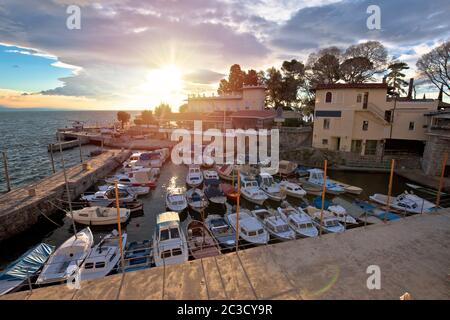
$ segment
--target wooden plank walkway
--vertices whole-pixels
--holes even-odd
[[[344,233],[324,235],[320,238],[302,239],[248,249],[215,257],[191,261],[178,265],[150,269],[115,275],[96,280],[82,282],[80,290],[71,290],[64,285],[36,289],[31,293],[27,291],[6,295],[1,299],[175,299],[391,299],[398,300],[405,292],[409,292],[414,299],[450,299],[450,210],[443,210],[439,213],[412,216],[397,221],[349,230]],[[366,285],[369,275],[366,271],[369,265],[379,265],[381,272],[381,290],[369,290]]]

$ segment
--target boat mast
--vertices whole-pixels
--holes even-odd
[[[77,240],[77,232],[75,224],[75,220],[74,220],[72,207],[71,198],[69,186],[67,176],[63,154],[61,142],[61,137],[59,133],[58,136],[58,140],[61,158],[61,162],[63,170],[64,177],[66,189],[67,196],[72,223],[72,226],[74,230],[75,237]]]
[[[117,178],[114,182],[115,190],[116,205],[117,211],[117,219],[119,238],[119,242],[121,257],[121,269],[124,270],[124,265],[125,267],[124,260],[123,248],[122,237],[121,224],[120,211],[119,204],[118,187],[118,183]]]
[[[236,253],[238,252],[239,234],[239,216],[240,198],[240,170],[238,167],[237,172],[238,177],[237,184],[237,198],[236,217]]]
[[[323,182],[323,186],[321,204],[320,225],[319,232],[319,236],[323,235],[322,234],[323,224],[323,217],[324,205],[326,189],[326,185],[327,169],[327,161],[325,158],[324,163],[324,167]]]

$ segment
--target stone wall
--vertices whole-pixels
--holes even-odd
[[[59,210],[51,203],[64,207],[66,206],[58,200],[67,200],[66,188],[64,183],[50,190],[46,196],[37,200],[29,205],[10,210],[5,214],[1,215],[2,221],[0,224],[0,241],[5,240],[25,231],[41,219],[47,219],[42,215],[50,216]],[[73,200],[84,192],[100,179],[108,175],[130,156],[131,152],[126,151],[118,154],[113,157],[108,159],[102,166],[83,176],[79,180],[69,182],[69,188],[71,195],[71,199]]]
[[[311,147],[312,143],[312,129],[309,125],[305,127],[280,127],[279,133],[280,143],[280,152],[286,150],[290,150],[299,148],[304,147]]]
[[[443,157],[446,152],[450,155],[450,139],[439,136],[429,135],[425,148],[422,161],[421,163],[423,172],[428,175],[437,176],[441,173]]]

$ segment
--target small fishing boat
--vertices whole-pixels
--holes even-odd
[[[7,266],[3,272],[0,272],[0,296],[20,289],[24,283],[30,279],[30,283],[48,259],[55,249],[55,247],[44,243],[42,243],[29,250]]]
[[[188,252],[187,241],[184,233],[180,226],[179,214],[175,212],[166,212],[158,215],[153,238],[153,258],[156,266],[170,265],[184,262],[188,260]]]
[[[342,206],[340,204],[330,203],[330,201],[326,199],[324,199],[324,209],[327,210],[336,216],[336,217],[341,223],[352,224],[358,224],[358,223],[355,218],[350,215],[347,214],[347,210]],[[321,197],[316,197],[313,201],[314,205],[317,209],[321,209],[322,205],[322,201]]]
[[[231,184],[226,183],[222,183],[221,186],[221,188],[229,201],[234,202],[236,202],[238,197],[238,193],[236,188]]]
[[[178,213],[182,212],[186,209],[188,205],[184,191],[182,189],[178,188],[178,189],[171,190],[166,193],[166,208],[167,208],[171,211],[178,212]]]
[[[422,186],[409,183],[406,183],[406,185],[410,188],[415,190],[416,191],[428,194],[433,196],[437,196],[438,192],[437,190],[430,188],[424,187]],[[449,196],[449,194],[444,192],[440,192],[440,195],[443,196]]]
[[[86,201],[89,205],[94,206],[109,206],[115,204],[116,198],[115,188],[116,187],[112,186],[105,191],[98,191],[94,193],[86,193],[81,196],[81,200]],[[119,204],[123,204],[136,201],[137,196],[129,191],[125,189],[119,189],[118,192]]]
[[[193,188],[197,187],[201,185],[203,181],[203,176],[199,166],[197,165],[190,165],[188,171],[188,173],[186,179],[186,184],[191,187]]]
[[[317,169],[310,169],[308,170],[309,174],[309,178],[302,178],[298,179],[302,182],[302,185],[305,189],[307,185],[310,185],[314,187],[319,187],[323,188],[324,182],[324,178],[323,171],[320,169],[315,168]],[[327,178],[326,185],[326,193],[335,194],[341,194],[345,192],[345,189],[341,186],[340,186],[333,182],[330,182]]]
[[[259,220],[252,216],[249,210],[245,209],[241,209],[239,213],[239,231],[238,233],[240,237],[249,243],[254,244],[267,244],[269,240],[269,233],[265,230],[263,226],[259,221]],[[227,213],[225,216],[229,223],[236,233],[237,223],[237,213]]]
[[[216,240],[213,236],[210,231],[203,222],[196,220],[191,219],[189,215],[186,221],[185,220],[187,238],[189,251],[192,257],[196,259],[200,259],[204,258],[218,255],[221,253],[220,248]]]
[[[204,192],[207,198],[213,203],[220,204],[224,204],[227,200],[226,196],[224,192],[221,188],[220,180],[218,175],[216,171],[210,170],[203,171],[204,181]]]
[[[281,191],[285,193],[288,197],[289,196],[296,198],[303,198],[306,194],[307,192],[299,185],[295,183],[286,180],[282,180],[279,184]]]
[[[237,179],[237,172],[234,167],[234,165],[226,164],[224,165],[217,165],[216,167],[216,171],[217,171],[220,178],[224,180],[231,181],[234,179]]]
[[[139,196],[143,195],[147,195],[150,191],[150,187],[144,186],[136,186],[130,185],[118,184],[118,189],[121,190],[125,190],[132,194]],[[110,189],[112,185],[103,185],[98,187],[99,192],[100,191],[106,191]]]
[[[292,230],[284,219],[282,219],[281,215],[276,211],[264,209],[257,209],[251,211],[251,215],[260,221],[261,223],[269,233],[274,238],[282,241],[295,239],[295,231]]]
[[[261,205],[268,199],[268,197],[260,188],[257,181],[252,177],[247,175],[241,174],[241,181],[240,192],[242,196],[242,197],[251,202],[256,204]]]
[[[336,204],[342,206],[346,210],[347,214],[351,216],[357,220],[364,223],[374,224],[381,223],[380,219],[374,216],[366,209],[362,206],[358,205],[358,201],[362,203],[363,201],[355,200],[352,202],[349,201],[340,197],[336,197],[332,199],[332,204]],[[368,204],[374,208],[376,207],[369,203],[365,202],[364,203]],[[325,208],[327,207],[325,202]]]
[[[282,203],[283,207],[278,207],[277,210],[282,218],[289,226],[293,230],[301,237],[305,238],[314,237],[318,235],[318,229],[314,225],[312,220],[310,216],[305,213],[302,208],[295,208],[287,204]]]
[[[146,240],[139,242],[135,241],[128,244],[125,251],[124,260],[124,272],[129,272],[133,271],[146,269],[151,267],[153,261],[153,257],[152,252],[153,251],[152,244],[150,240]]]
[[[35,284],[45,284],[63,282],[73,275],[78,272],[79,268],[89,253],[93,244],[93,236],[89,226],[67,240],[50,256],[38,278]]]
[[[261,161],[259,164],[259,172],[257,173],[266,173],[272,175],[272,176],[277,174],[278,172],[279,174],[279,168],[271,166],[271,163],[270,159],[265,160],[267,161]]]
[[[290,176],[294,174],[298,166],[298,164],[294,162],[284,160],[280,160],[282,161],[279,161],[279,173],[280,175],[285,177]]]
[[[401,212],[405,212],[414,214],[419,213],[428,213],[432,212],[436,210],[436,205],[412,193],[405,192],[401,194],[396,197],[390,197],[389,202],[390,207]],[[375,202],[383,205],[387,205],[388,197],[387,195],[379,194],[377,193],[369,197],[369,199]]]
[[[94,206],[92,207],[86,207],[79,210],[75,210],[72,212],[74,221],[80,224],[89,225],[108,225],[117,224],[117,208],[109,207],[104,207]],[[120,216],[120,222],[125,223],[130,217],[130,210],[125,208],[119,208]],[[67,218],[72,219],[72,216],[69,211],[66,215]]]
[[[327,177],[327,180],[329,180],[330,183],[334,183],[335,185],[343,188],[346,193],[355,194],[353,195],[358,195],[362,193],[363,189],[359,187],[350,185],[333,179],[329,179]]]
[[[223,217],[219,215],[213,214],[208,216],[205,220],[205,224],[218,242],[222,247],[229,248],[235,247],[236,243],[236,234],[227,221]]]
[[[286,197],[286,193],[282,192],[282,191],[279,184],[275,182],[273,177],[270,175],[266,173],[260,173],[258,176],[258,181],[260,189],[267,195],[270,200],[277,201],[281,201],[285,199]]]
[[[366,201],[356,200],[355,199],[354,204],[360,208],[366,213],[366,217],[361,218],[365,220],[367,216],[367,222],[372,223],[378,223],[385,220],[386,218],[386,221],[393,221],[401,219],[401,217],[397,214],[390,211],[386,213],[386,210],[381,209],[370,203]]]
[[[81,266],[80,271],[80,280],[89,280],[104,277],[112,272],[117,265],[121,258],[120,240],[119,233],[114,229],[110,234],[106,235],[90,252]],[[122,239],[122,251],[125,250],[127,239],[127,233],[123,232],[121,237]]]
[[[312,206],[308,206],[306,209],[306,213],[311,217],[314,224],[317,228],[322,228],[323,231],[329,233],[340,233],[345,231],[344,227],[335,216],[334,214],[326,210],[323,210],[323,214],[321,213],[322,209],[318,209]],[[322,216],[322,222],[321,219],[321,214]]]
[[[299,185],[308,193],[306,194],[315,195],[321,195],[323,191],[323,187],[311,184],[306,180],[301,178],[299,178]]]
[[[192,188],[186,192],[186,196],[187,202],[190,208],[195,211],[200,213],[204,210],[205,210],[209,203],[204,193],[201,189],[196,188]]]

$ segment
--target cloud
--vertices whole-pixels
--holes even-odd
[[[194,71],[187,74],[183,77],[186,81],[196,83],[205,84],[209,84],[217,82],[225,76],[225,74],[205,69],[199,69]]]

